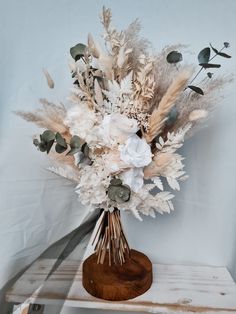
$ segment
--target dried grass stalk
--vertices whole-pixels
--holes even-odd
[[[150,143],[161,131],[164,125],[164,122],[166,117],[170,111],[174,104],[177,99],[186,86],[187,82],[191,75],[191,71],[183,71],[175,78],[171,84],[162,98],[158,106],[152,113],[149,119],[149,129],[147,133],[145,135],[146,140]]]
[[[43,69],[43,72],[47,81],[48,87],[52,89],[54,88],[54,84],[55,85],[53,80],[51,76],[47,70],[45,69]]]
[[[49,102],[45,99],[40,99],[41,105],[42,103],[42,108],[38,109],[33,112],[16,111],[15,114],[16,114],[25,120],[33,123],[40,127],[40,128],[49,129],[54,132],[58,132],[62,134],[66,139],[70,138],[69,128],[68,127],[64,125],[64,119],[66,115],[66,110],[64,106],[62,104],[56,105],[50,102]]]
[[[109,260],[109,265],[113,264],[111,263],[117,264],[117,263],[122,265],[125,261],[130,255],[130,249],[126,238],[123,231],[120,218],[120,211],[116,209],[112,212],[106,211],[103,212],[103,216],[102,218],[96,234],[92,243],[96,242],[95,251],[98,258],[97,262],[103,265],[105,258],[106,254],[108,254]]]

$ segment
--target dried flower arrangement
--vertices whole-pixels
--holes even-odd
[[[183,64],[183,56],[179,51],[182,46],[178,45],[166,47],[157,55],[150,54],[148,41],[139,37],[140,23],[136,20],[126,30],[119,32],[111,24],[111,10],[103,8],[101,19],[104,30],[105,47],[101,47],[89,33],[87,45],[80,43],[70,49],[72,59],[69,64],[73,80],[73,85],[67,106],[54,104],[41,99],[42,108],[32,112],[17,112],[21,117],[36,124],[45,130],[39,137],[34,139],[34,145],[42,152],[46,152],[54,158],[55,164],[50,170],[61,176],[77,183],[76,191],[82,204],[89,206],[93,210],[103,208],[103,217],[96,236],[96,252],[99,263],[103,263],[107,252],[109,256],[109,263],[124,263],[130,251],[128,244],[121,227],[118,209],[132,212],[137,219],[142,219],[141,214],[155,217],[155,213],[169,213],[174,209],[171,200],[174,196],[170,191],[164,191],[163,184],[164,179],[172,190],[180,190],[179,182],[187,178],[184,170],[183,157],[176,151],[183,145],[185,137],[192,135],[207,118],[214,108],[217,101],[217,92],[227,83],[231,81],[231,76],[217,77],[211,72],[196,86],[192,84],[203,70],[219,68],[220,64],[210,62],[216,57],[231,58],[223,51],[229,47],[229,43],[225,42],[222,49],[218,50],[211,45],[201,50],[198,55],[199,71],[194,75],[195,67]],[[49,85],[52,89],[54,84],[48,72],[44,70]]]

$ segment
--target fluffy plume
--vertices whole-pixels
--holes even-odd
[[[193,110],[189,115],[189,121],[191,122],[196,121],[200,119],[206,118],[208,114],[208,112],[207,111],[203,109],[202,110],[198,109],[200,110]]]
[[[159,134],[163,127],[165,119],[167,115],[170,111],[178,97],[185,87],[191,74],[189,71],[183,71],[175,78],[167,90],[167,91],[161,100],[157,108],[155,109],[154,110],[149,119],[149,129],[145,136],[147,142],[150,142]]]
[[[33,112],[16,111],[15,113],[22,118],[27,121],[35,124],[41,128],[49,129],[53,131],[54,132],[59,132],[65,136],[69,134],[69,132],[68,128],[64,125],[63,121],[66,115],[66,110],[64,106],[62,104],[58,105],[51,103],[44,99],[40,99],[40,103],[42,104],[42,108],[38,109]]]
[[[88,37],[88,46],[89,50],[93,56],[93,57],[98,58],[99,58],[100,54],[100,50],[98,46],[94,41],[92,36],[89,32]]]
[[[171,129],[171,131],[176,132],[180,128],[187,124],[189,121],[189,116],[192,111],[197,110],[206,110],[208,113],[208,117],[216,109],[217,105],[221,103],[223,97],[219,93],[226,85],[231,83],[233,79],[232,75],[228,75],[224,76],[220,76],[210,79],[205,79],[199,84],[204,87],[204,96],[191,92],[190,93],[186,90],[176,102],[176,107],[178,111],[178,118],[177,120]],[[190,132],[188,132],[188,137],[189,137],[196,133],[203,124],[201,123],[205,119],[200,119],[195,121],[193,126]]]
[[[43,72],[46,78],[47,82],[49,88],[53,89],[54,87],[54,82],[51,76],[47,70],[45,69],[43,69]]]

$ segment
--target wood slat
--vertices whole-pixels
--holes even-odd
[[[194,313],[198,312],[203,313],[236,313],[236,286],[232,278],[226,268],[222,267],[194,266],[173,265],[153,264],[154,281],[150,290],[140,297],[128,301],[114,302],[110,302],[97,299],[89,295],[83,287],[81,282],[82,276],[80,263],[77,261],[65,261],[46,283],[44,281],[55,260],[49,259],[42,259],[35,262],[21,277],[7,294],[7,299],[9,302],[22,303],[26,301],[29,303],[35,302],[39,304],[56,304],[61,303],[65,300],[64,305],[66,306],[129,311],[140,311],[154,313]]]

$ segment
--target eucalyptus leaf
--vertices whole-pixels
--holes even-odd
[[[231,56],[227,54],[217,50],[216,48],[212,47],[211,43],[210,45],[212,49],[217,55],[227,58],[231,58]]]
[[[41,140],[45,142],[49,142],[55,139],[55,135],[54,132],[51,131],[51,130],[47,130],[43,132],[41,136]]]
[[[231,58],[231,56],[227,54],[222,52],[218,52],[218,55],[226,58]]]
[[[117,186],[122,185],[122,181],[121,180],[117,178],[113,178],[112,180],[111,178],[110,185]]]
[[[89,148],[87,144],[88,143],[84,143],[81,148],[81,150],[84,154],[85,156],[89,156]]]
[[[47,148],[47,146],[44,142],[40,142],[38,146],[39,150],[42,152],[46,152]]]
[[[202,89],[196,86],[190,85],[187,87],[189,88],[195,92],[199,94],[204,95],[204,93]]]
[[[217,54],[220,52],[210,44],[211,49]]]
[[[206,63],[208,63],[210,58],[210,49],[211,48],[207,47],[203,49],[199,52],[198,57],[199,64]]]
[[[199,65],[206,69],[207,68],[219,68],[222,66],[220,64],[216,64],[204,63],[200,63]]]
[[[71,138],[70,143],[71,148],[80,148],[81,146],[81,142],[80,138],[76,135],[75,135]]]
[[[82,57],[83,57],[85,52],[86,47],[87,46],[81,43],[80,43],[76,45],[71,48],[70,49],[70,53],[73,59],[77,61],[78,60]]]
[[[176,51],[172,51],[167,55],[166,59],[168,63],[173,64],[177,63],[183,60],[182,54],[180,52]]]
[[[49,153],[53,145],[54,141],[54,139],[52,140],[48,142],[47,141],[46,147],[47,145],[47,150],[46,150],[48,155],[48,153]]]
[[[84,155],[80,150],[77,155],[75,157],[75,161],[76,165],[78,165],[84,161],[86,157]]]
[[[57,143],[55,147],[55,151],[60,154],[66,151],[67,147],[66,149],[63,145],[62,147],[61,145]]]
[[[80,152],[80,148],[71,148],[70,151],[65,155],[73,155],[79,152]]]
[[[117,202],[118,203],[127,202],[130,198],[131,191],[129,187],[130,186],[124,185],[109,185],[107,193],[108,193],[108,197],[113,201]]]
[[[56,141],[58,144],[66,149],[67,149],[67,145],[66,141],[61,135],[59,132],[57,132],[55,137],[56,139]]]
[[[224,47],[227,48],[231,45],[227,42],[224,42]]]

